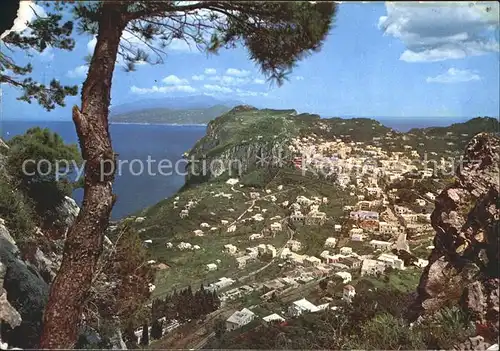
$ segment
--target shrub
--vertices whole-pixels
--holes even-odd
[[[56,208],[66,196],[70,195],[75,186],[71,178],[75,170],[82,162],[80,154],[76,145],[67,145],[59,135],[48,130],[37,127],[29,129],[24,135],[16,136],[9,141],[9,149],[7,155],[6,168],[14,183],[27,196],[33,200],[34,208],[43,221],[51,224],[58,221]],[[59,163],[60,171],[66,175],[56,174],[56,163],[63,160],[68,163]],[[46,160],[42,163],[38,161]],[[63,170],[62,166],[67,166]]]
[[[0,217],[5,221],[10,233],[16,242],[21,243],[24,239],[29,237],[34,231],[35,226],[34,217],[34,212],[30,202],[23,194],[16,190],[4,176],[0,175]]]

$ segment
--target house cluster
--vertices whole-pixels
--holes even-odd
[[[296,197],[296,201],[289,206],[291,212],[289,216],[289,220],[294,223],[298,224],[313,225],[323,225],[326,221],[327,217],[325,212],[319,211],[320,205],[327,204],[329,200],[325,197],[321,198],[317,197],[310,199],[301,195]],[[286,202],[282,203],[282,206],[286,207],[289,204],[287,200]]]
[[[223,252],[229,255],[236,257],[236,261],[238,265],[238,268],[242,269],[245,268],[246,264],[263,256],[267,256],[273,258],[277,256],[277,249],[273,245],[267,244],[260,244],[256,246],[250,247],[245,248],[244,252],[240,252],[236,246],[232,244],[226,244],[223,248]],[[252,238],[254,234],[253,234],[249,237]],[[249,240],[255,240],[254,238]]]
[[[307,313],[314,313],[328,309],[336,310],[336,306],[331,306],[328,302],[320,305],[316,305],[304,298],[291,302],[285,313],[286,317],[291,318],[295,318]],[[242,308],[244,309],[234,312],[226,321],[226,330],[231,331],[238,329],[254,321],[257,317],[254,312],[247,308]],[[356,294],[355,288],[350,285],[346,285],[343,289],[343,294],[342,298],[350,303]],[[261,318],[268,323],[285,322],[286,319],[281,315],[276,312]]]

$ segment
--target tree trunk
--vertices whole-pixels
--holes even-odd
[[[110,215],[115,199],[112,189],[114,178],[114,156],[108,126],[108,118],[112,77],[115,65],[121,35],[126,23],[119,10],[119,5],[104,2],[100,16],[97,42],[86,80],[83,85],[81,111],[75,106],[73,110],[73,118],[76,128],[83,157],[85,161],[85,180],[83,206],[74,224],[67,234],[61,266],[52,285],[44,317],[44,323],[40,346],[45,349],[72,349],[78,337],[79,322],[82,315],[82,310],[88,296],[96,265],[102,250],[104,232],[108,225]]]

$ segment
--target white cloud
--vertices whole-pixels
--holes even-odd
[[[246,77],[250,75],[250,71],[245,70],[241,70],[233,68],[228,68],[225,74],[230,76],[241,77]]]
[[[88,70],[88,66],[86,65],[81,65],[67,72],[67,76],[71,78],[84,78],[87,74]]]
[[[257,78],[253,80],[253,83],[256,84],[264,84],[267,82],[263,79],[259,79]]]
[[[231,88],[225,87],[218,85],[214,85],[206,84],[202,87],[204,87],[204,89],[215,93],[232,93],[233,91]]]
[[[216,69],[212,68],[207,68],[204,70],[204,74],[209,75],[215,75],[217,73]]]
[[[499,26],[499,4],[495,2],[484,2],[468,3],[464,2],[418,3],[401,2],[401,3],[386,2],[387,15],[380,17],[378,25],[385,35],[391,36],[401,40],[407,49],[401,54],[400,59],[407,62],[433,62],[451,59],[459,59],[469,56],[478,56],[493,52],[498,52],[500,48],[498,40],[494,35]]]
[[[442,74],[438,75],[434,77],[427,77],[426,82],[429,83],[460,83],[464,82],[477,81],[481,80],[480,76],[472,71],[468,70],[462,70],[454,68],[450,68],[449,70]]]
[[[203,81],[205,78],[205,76],[203,75],[194,75],[190,78],[194,81]]]
[[[179,86],[183,85],[185,86],[189,84],[188,80],[179,78],[175,75],[170,75],[166,77],[161,81],[164,83],[164,84],[174,86]]]
[[[300,81],[304,80],[304,77],[302,76],[296,76],[295,79]]]
[[[252,79],[248,78],[244,78],[228,76],[224,75],[225,76],[213,76],[209,78],[210,80],[218,82],[223,85],[228,86],[238,86],[250,83]]]
[[[189,85],[175,85],[173,86],[163,86],[159,87],[157,86],[153,86],[150,88],[141,88],[134,86],[131,87],[131,92],[136,94],[140,94],[161,93],[182,92],[185,93],[192,93],[197,91],[198,90]]]
[[[268,93],[266,92],[247,91],[246,90],[236,89],[236,94],[241,97],[251,97],[264,96],[268,96]]]
[[[31,1],[21,1],[17,13],[17,17],[14,21],[12,28],[3,32],[0,36],[1,40],[11,32],[22,32],[28,28],[27,23],[31,23],[35,19],[37,15],[41,17],[46,17],[46,13],[42,7],[38,5]]]

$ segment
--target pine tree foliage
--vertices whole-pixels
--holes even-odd
[[[40,53],[49,47],[71,51],[75,45],[75,40],[71,37],[73,30],[73,21],[67,21],[63,22],[61,12],[62,8],[56,1],[50,6],[46,8],[52,8],[52,12],[47,12],[43,15],[38,13],[34,7],[31,8],[35,14],[36,18],[29,26],[29,28],[21,33],[11,32],[4,38],[0,42],[0,83],[5,83],[20,89],[22,93],[18,100],[29,102],[36,101],[47,110],[53,110],[57,105],[61,106],[65,106],[64,100],[66,96],[75,96],[77,93],[77,86],[62,85],[57,79],[53,79],[47,84],[41,83],[34,80],[30,75],[33,69],[32,64],[23,65],[13,60],[10,54],[17,49],[25,50],[28,54],[32,50]]]

